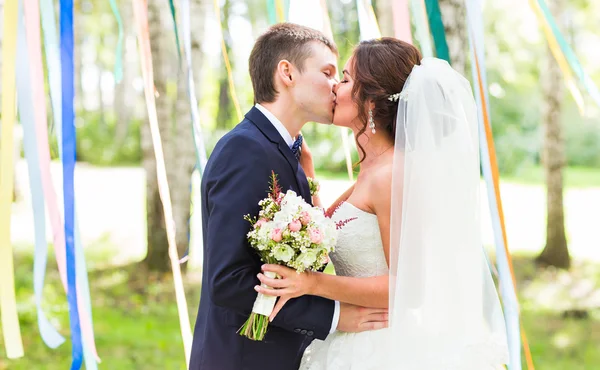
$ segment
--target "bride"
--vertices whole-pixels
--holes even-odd
[[[342,79],[336,88],[336,105],[333,123],[353,130],[360,156],[360,170],[356,182],[330,208],[329,213],[339,227],[339,242],[331,258],[337,274],[311,273],[299,274],[283,266],[265,265],[262,270],[276,272],[282,279],[270,279],[260,273],[259,280],[271,288],[256,286],[258,292],[280,297],[271,320],[288,300],[301,295],[316,295],[361,306],[389,309],[389,328],[359,333],[334,332],[323,341],[314,341],[304,354],[300,368],[304,370],[364,369],[439,370],[478,370],[495,369],[508,361],[505,325],[497,293],[482,249],[480,230],[478,129],[476,108],[469,82],[443,60],[422,57],[413,45],[391,38],[360,42],[346,64]],[[305,150],[301,159],[308,173],[314,173],[310,154]]]

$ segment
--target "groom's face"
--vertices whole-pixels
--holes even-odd
[[[332,122],[335,97],[333,90],[336,83],[337,67],[337,57],[327,46],[319,42],[310,42],[311,55],[305,60],[304,65],[303,72],[298,74],[292,92],[295,101],[301,111],[305,113],[307,121],[311,121],[329,124]]]

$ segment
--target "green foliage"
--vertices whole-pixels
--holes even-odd
[[[126,135],[119,141],[116,136],[117,126],[126,123],[118,122],[114,114],[109,114],[103,117],[100,112],[84,112],[78,117],[77,124],[77,150],[78,160],[98,165],[139,165],[141,162],[140,127],[142,123],[138,120],[134,120],[128,123]]]

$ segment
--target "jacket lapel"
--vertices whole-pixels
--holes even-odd
[[[295,176],[296,184],[300,191],[300,195],[308,202],[312,205],[307,179],[306,181],[306,176],[290,148],[274,126],[262,112],[255,107],[251,107],[253,108],[244,116],[249,120],[254,123],[257,127],[269,140],[277,145],[280,152],[285,158],[290,166]]]

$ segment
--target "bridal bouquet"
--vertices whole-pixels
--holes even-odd
[[[307,270],[316,271],[325,266],[329,260],[329,253],[334,250],[337,236],[336,225],[330,218],[326,217],[323,209],[311,206],[292,190],[282,193],[274,171],[271,177],[271,184],[269,196],[259,202],[261,209],[257,218],[247,215],[243,217],[252,224],[252,229],[247,235],[250,244],[258,253],[262,261],[269,264],[278,264],[290,267],[301,273]],[[276,297],[268,296],[259,293],[255,301],[251,315],[239,331],[241,335],[253,340],[261,341],[265,336],[272,311],[276,302]],[[264,272],[267,277],[274,278],[278,277],[274,273]]]

